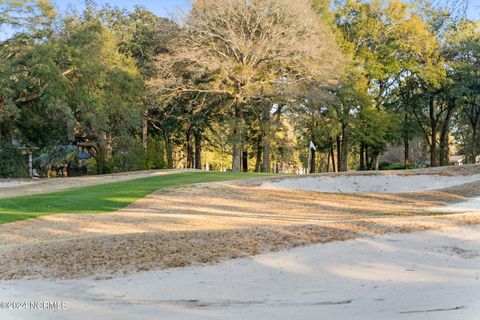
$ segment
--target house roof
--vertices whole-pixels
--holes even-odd
[[[449,162],[460,162],[465,160],[465,156],[463,155],[453,155],[455,156],[450,156],[449,158]]]
[[[90,159],[92,156],[88,153],[84,151],[80,151],[79,154],[79,159]]]

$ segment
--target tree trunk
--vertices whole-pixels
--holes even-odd
[[[326,169],[327,173],[330,172],[330,162],[331,152],[330,150],[327,154],[327,165]]]
[[[248,151],[246,150],[245,149],[242,153],[242,171],[244,172],[248,172]]]
[[[370,158],[368,162],[368,170],[375,170],[375,166],[377,157],[376,153],[373,149],[370,153]]]
[[[360,145],[360,169],[361,171],[366,170],[365,152],[365,146],[363,142]]]
[[[259,137],[257,143],[256,161],[255,166],[255,172],[259,172],[261,171],[262,161],[263,147],[261,143],[261,137]]]
[[[370,154],[369,150],[369,146],[367,145],[363,146],[365,147],[365,157],[364,155],[365,160],[365,164],[366,170],[371,170],[371,162],[369,160],[370,157],[369,152]]]
[[[103,174],[108,173],[106,160],[107,162],[107,146],[105,142],[100,142],[97,148],[96,149],[97,153],[95,159],[96,160],[97,174]]]
[[[269,173],[271,169],[270,148],[270,138],[271,122],[270,105],[266,103],[263,107],[262,118],[262,123],[263,147],[263,155],[261,167],[261,172],[265,173]]]
[[[332,172],[336,172],[336,164],[335,162],[334,147],[332,142],[330,145],[330,151],[332,163]],[[338,161],[338,158],[337,159]]]
[[[192,132],[192,128],[191,126],[187,129],[186,136],[186,147],[187,159],[186,168],[193,168],[194,166],[194,156],[193,143]]]
[[[263,148],[263,155],[261,168],[261,172],[265,173],[269,173],[271,168],[270,151],[270,142],[268,137],[265,137]]]
[[[369,170],[379,170],[379,153],[375,150],[374,149],[371,153],[371,158],[368,166],[369,168]]]
[[[474,164],[476,163],[476,159],[478,151],[477,152],[478,138],[478,130],[476,126],[472,128],[472,138],[470,154],[470,158],[469,163]]]
[[[340,172],[344,172],[348,171],[348,133],[347,128],[345,124],[342,124],[342,135],[340,151],[340,157],[339,159],[340,163],[339,170]]]
[[[232,163],[232,171],[235,172],[241,172],[241,160],[242,156],[241,147],[241,142],[239,141],[234,141],[233,144]],[[234,135],[237,135],[236,130],[234,130]]]
[[[407,138],[405,135],[404,140],[404,165],[406,169],[410,164],[410,149],[408,136]]]
[[[435,101],[434,100],[435,96],[431,95],[429,99],[429,103],[430,125],[430,130],[431,128],[430,137],[430,161],[431,167],[436,167],[438,166],[437,155],[437,123],[435,115],[434,106]]]
[[[437,155],[437,147],[436,136],[436,132],[433,132],[431,136],[432,141],[431,139],[430,152],[430,159],[431,167],[437,167],[438,165],[437,158],[436,153]]]
[[[167,169],[173,169],[173,146],[170,140],[168,133],[164,130],[162,135],[164,140],[165,147],[165,151],[167,162]]]
[[[337,162],[337,172],[340,172],[341,163],[342,161],[341,156],[341,138],[338,134],[336,137],[336,144]]]
[[[470,126],[472,131],[471,141],[470,142],[470,146],[467,159],[466,158],[467,163],[472,164],[476,164],[476,160],[478,152],[478,126],[480,118],[480,108],[473,104],[470,107],[470,111],[465,113],[469,121]]]
[[[440,166],[444,166],[448,165],[449,161],[449,137],[450,123],[455,107],[455,100],[451,98],[448,98],[447,103],[447,113],[442,127],[440,139]]]
[[[448,131],[444,132],[443,129],[440,136],[440,145],[439,164],[440,166],[444,166],[448,165],[449,152]]]
[[[316,164],[315,161],[316,157],[316,153],[315,149],[311,148],[310,149],[310,155],[309,153],[310,159],[310,164],[309,173],[315,173],[315,168]]]
[[[240,104],[239,102],[235,102],[234,111],[235,120],[233,134],[232,170],[234,172],[241,172],[242,170],[242,124],[243,116]]]
[[[200,132],[196,131],[194,132],[195,144],[195,169],[197,169],[201,170],[202,168],[202,160],[201,156],[202,152],[202,136]]]
[[[409,135],[407,127],[409,122],[408,112],[407,111],[407,107],[405,107],[404,116],[404,122],[403,126],[404,128],[403,132],[404,146],[404,165],[406,169],[410,164],[410,150],[409,139]]]
[[[375,155],[375,170],[378,171],[380,169],[379,166],[380,155],[378,153],[376,154]]]
[[[144,110],[143,119],[142,138],[142,140],[144,151],[147,151],[148,145],[148,109],[146,109]]]

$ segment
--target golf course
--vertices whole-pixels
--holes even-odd
[[[441,320],[480,320],[480,0],[14,0],[0,0],[0,320]]]

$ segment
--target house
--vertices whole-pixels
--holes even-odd
[[[466,159],[465,155],[455,155],[449,157],[449,165],[453,165],[458,166],[464,165],[466,163]],[[476,156],[475,162],[476,164],[480,164],[480,156]]]
[[[449,157],[449,165],[459,166],[464,165],[465,160],[465,156],[463,155],[454,155]]]

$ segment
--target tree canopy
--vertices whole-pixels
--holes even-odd
[[[0,139],[4,150],[18,158],[12,147],[27,148],[34,152],[37,170],[46,174],[57,165],[94,173],[169,167],[184,167],[211,170],[301,172],[381,169],[384,153],[399,145],[403,148],[403,167],[448,165],[451,153],[466,154],[466,162],[476,163],[479,148],[480,96],[480,24],[458,15],[458,10],[427,1],[377,0],[370,1],[350,0],[336,1],[318,0],[195,0],[182,21],[160,17],[142,6],[129,10],[87,1],[84,11],[56,15],[54,5],[48,0],[1,0],[0,5],[0,29],[10,34],[0,44]],[[429,159],[419,160],[411,152],[412,141],[421,141]]]

